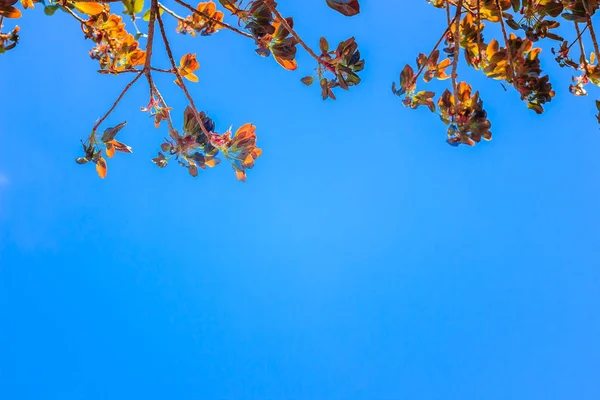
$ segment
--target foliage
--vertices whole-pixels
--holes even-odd
[[[115,138],[126,122],[97,132],[131,87],[144,77],[150,88],[148,104],[140,109],[151,114],[156,128],[166,121],[168,136],[153,161],[161,169],[173,158],[194,177],[200,170],[220,164],[219,155],[231,164],[239,180],[246,181],[246,172],[263,153],[256,145],[256,127],[249,123],[232,132],[218,133],[213,120],[197,108],[185,82],[197,82],[200,65],[194,53],[181,54],[177,63],[162,19],[167,16],[177,21],[176,34],[205,37],[226,30],[252,40],[256,53],[263,57],[271,57],[284,69],[293,71],[299,68],[295,57],[299,46],[316,61],[315,73],[301,78],[301,82],[309,87],[318,81],[322,98],[335,100],[338,89],[347,90],[361,82],[360,73],[365,65],[354,37],[348,38],[333,46],[322,36],[316,51],[305,42],[294,29],[294,19],[281,14],[279,5],[273,0],[222,0],[201,2],[194,7],[183,0],[170,0],[187,15],[180,15],[157,0],[19,0],[0,0],[0,54],[14,49],[18,43],[20,31],[16,25],[4,33],[2,23],[23,17],[21,9],[32,9],[40,5],[50,17],[59,9],[77,20],[86,38],[93,43],[89,56],[98,62],[100,74],[132,74],[133,78],[106,113],[94,125],[88,138],[82,142],[84,155],[76,160],[79,164],[94,163],[99,176],[104,179],[108,168],[106,159],[114,156],[116,152],[132,153],[132,149]],[[480,94],[466,81],[458,81],[460,61],[468,67],[515,89],[528,108],[539,114],[555,95],[550,79],[542,70],[540,40],[551,41],[554,60],[562,67],[576,70],[568,90],[576,96],[587,96],[586,84],[600,85],[599,49],[592,18],[600,7],[600,0],[426,0],[431,6],[446,11],[446,22],[439,39],[428,54],[419,54],[414,65],[407,65],[401,70],[399,83],[392,83],[392,92],[401,98],[405,106],[415,110],[423,106],[438,114],[447,128],[447,142],[453,146],[474,144],[492,138],[491,125]],[[172,120],[172,111],[154,82],[153,74],[173,74],[175,84],[182,90],[189,104],[183,113],[183,127],[177,131]],[[347,17],[360,14],[359,0],[324,0],[330,8]],[[169,58],[170,68],[162,69],[153,65],[152,58],[159,36]],[[423,82],[449,81],[447,88],[438,95],[433,90],[419,90],[421,76]],[[120,3],[124,17],[112,11],[116,3]],[[599,112],[596,117],[600,123],[600,100],[595,102]],[[586,52],[585,45],[591,43],[594,51]],[[578,52],[572,55],[576,43]]]
[[[234,134],[229,130],[219,134],[212,119],[197,109],[184,81],[199,82],[196,72],[201,67],[194,53],[183,54],[177,64],[162,20],[165,14],[177,20],[176,33],[194,36],[210,36],[222,30],[228,30],[252,40],[257,54],[264,57],[271,57],[286,70],[296,70],[298,66],[296,61],[297,45],[301,45],[317,62],[316,76],[320,83],[322,97],[335,99],[334,88],[346,90],[361,82],[358,73],[365,67],[354,38],[342,41],[335,50],[331,50],[325,37],[320,40],[320,56],[315,53],[294,30],[294,18],[282,16],[274,0],[219,0],[221,10],[214,1],[201,2],[194,7],[182,0],[172,0],[189,15],[181,16],[157,0],[113,0],[90,1],[54,0],[21,0],[21,6],[25,9],[43,6],[45,14],[52,16],[58,10],[66,12],[79,22],[86,39],[94,43],[89,56],[98,62],[100,74],[133,74],[133,78],[106,113],[94,125],[89,136],[82,143],[83,155],[75,160],[80,164],[94,163],[98,174],[102,179],[108,174],[107,158],[113,157],[116,152],[132,153],[132,148],[117,140],[116,135],[126,126],[125,122],[105,129],[101,135],[98,130],[127,92],[141,77],[145,77],[150,89],[148,105],[140,109],[153,115],[155,128],[159,128],[164,120],[168,126],[168,139],[161,145],[157,157],[151,160],[162,169],[173,159],[188,170],[189,174],[195,177],[200,170],[220,164],[219,155],[229,162],[239,180],[246,181],[246,171],[252,167],[263,151],[256,145],[257,139],[255,126],[249,123],[242,125]],[[182,90],[189,103],[183,114],[183,126],[180,133],[174,126],[170,108],[152,78],[155,73],[173,74],[176,85]],[[23,13],[15,6],[18,0],[0,0],[0,54],[13,49],[19,41],[19,26],[6,33],[1,33],[4,20],[21,18]],[[170,69],[157,68],[152,63],[152,56],[159,34],[170,62]],[[359,13],[358,1],[326,0],[330,7],[347,16]],[[115,3],[121,3],[123,17],[112,10]],[[146,21],[145,33],[139,30],[140,21]],[[225,22],[226,13],[235,21],[231,24]],[[308,78],[302,78],[304,84],[309,84]]]
[[[527,107],[539,114],[544,113],[544,105],[552,100],[555,95],[549,76],[543,74],[539,57],[542,49],[533,45],[541,40],[551,40],[558,49],[551,49],[561,67],[573,68],[580,75],[573,77],[570,92],[578,96],[587,94],[584,86],[589,83],[600,85],[600,70],[597,63],[599,51],[592,18],[600,6],[598,0],[428,0],[434,7],[446,10],[447,24],[430,54],[419,54],[416,63],[417,73],[409,64],[401,71],[399,84],[392,83],[392,92],[403,98],[403,104],[411,108],[425,106],[433,112],[438,112],[447,129],[447,142],[454,146],[461,144],[473,145],[483,139],[492,140],[491,125],[479,94],[466,82],[457,83],[459,58],[461,50],[467,66],[483,73],[486,77],[501,81],[515,88]],[[450,87],[435,100],[436,94],[432,91],[417,90],[418,79],[422,75],[425,83],[435,79],[442,80],[451,79]],[[498,37],[485,42],[483,29],[494,24],[500,27]],[[557,28],[562,24],[572,26],[574,39],[570,41],[557,34]],[[588,54],[584,49],[584,35],[587,31],[595,51]],[[579,44],[580,53],[575,62],[570,53],[575,42]],[[445,46],[442,51],[445,56],[440,62],[440,46],[443,42]],[[600,101],[596,105],[600,111]]]

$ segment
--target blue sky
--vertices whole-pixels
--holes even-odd
[[[120,136],[136,153],[110,159],[108,178],[99,180],[92,166],[78,166],[79,143],[120,92],[129,77],[99,76],[77,23],[61,12],[48,19],[39,8],[24,13],[21,44],[1,61],[0,137],[0,399],[579,399],[600,399],[600,297],[600,130],[594,120],[593,98],[574,98],[566,91],[571,74],[547,61],[543,65],[552,74],[558,94],[541,117],[527,110],[514,92],[474,75],[493,124],[494,140],[472,148],[447,146],[443,124],[426,110],[407,111],[388,89],[406,62],[431,49],[442,29],[424,29],[424,18],[431,26],[444,21],[444,14],[421,1],[404,13],[388,7],[398,2],[364,2],[361,16],[349,20],[326,8],[324,0],[278,2],[284,14],[295,16],[297,31],[312,45],[324,34],[333,44],[354,34],[367,62],[362,84],[332,101],[322,102],[317,88],[306,88],[298,80],[312,71],[313,61],[299,49],[299,71],[286,72],[272,60],[254,55],[252,42],[224,31],[208,38],[177,38],[174,48],[177,56],[189,50],[198,53],[200,82],[190,88],[197,104],[214,118],[220,131],[253,121],[264,153],[244,184],[236,181],[232,168],[224,164],[193,179],[177,164],[159,171],[151,162],[164,135],[138,108],[147,104],[147,88],[143,82],[130,91],[106,125],[129,121]],[[180,125],[185,101],[170,77],[156,78]]]

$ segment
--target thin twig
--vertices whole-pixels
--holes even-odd
[[[161,3],[159,1],[158,6],[161,8],[168,14],[172,16],[176,19],[181,21],[185,21],[185,19],[177,14],[173,11],[166,7]]]
[[[581,54],[580,55],[580,62],[585,66],[583,67],[587,67],[587,60],[583,43],[581,38],[583,31],[580,31],[579,27],[577,22],[574,22],[575,28],[578,35],[576,40],[579,44]]]
[[[433,54],[437,49],[448,33],[450,31],[452,24],[449,24],[448,26],[434,46],[428,57],[426,62],[420,67],[413,79],[415,83],[425,68],[428,64]]]
[[[77,20],[82,24],[86,23],[85,22],[85,20],[83,19],[70,9],[71,8],[65,7],[61,7],[61,9],[68,12],[69,13]]]
[[[151,59],[153,50],[153,46],[155,27],[155,23],[156,19],[159,14],[158,5],[158,0],[151,0],[150,16],[148,26],[147,40],[146,51],[146,57],[144,67],[144,72],[146,76],[149,86],[150,92],[150,99],[152,99],[155,90],[155,86],[152,78],[151,71]]]
[[[158,88],[154,87],[154,92],[159,100],[165,108],[169,108],[168,107],[163,97],[159,91]],[[170,113],[171,112],[167,113],[167,121],[170,133],[176,131],[173,125]]]
[[[504,22],[503,12],[498,0],[494,0],[496,5],[499,13],[499,18],[506,48],[508,56],[508,65],[511,71],[511,80],[514,80],[514,66],[512,58],[512,52],[509,41]]]
[[[476,12],[477,12],[476,18],[477,30],[477,46],[478,50],[479,64],[480,67],[483,60],[482,53],[481,45],[482,47],[481,28],[481,17],[480,13],[481,7],[480,1],[482,0],[477,0],[477,8]]]
[[[106,112],[104,116],[99,119],[93,127],[92,132],[93,134],[102,123],[112,112],[117,106],[126,93],[136,82],[142,75],[144,71],[140,71],[135,77],[124,89],[113,104],[111,108]]]
[[[273,0],[264,0],[264,3],[275,16],[278,21],[282,24],[297,41],[318,63],[323,65],[326,69],[330,70],[330,66],[323,61],[302,39],[294,30],[287,21],[276,8],[273,4]]]
[[[583,34],[588,28],[588,26],[586,25],[583,30],[579,30],[578,23],[574,21],[576,32],[578,35],[574,41],[567,47],[567,50],[570,50],[575,43],[580,42],[580,46],[582,46],[581,39],[581,37]]]
[[[173,71],[177,78],[178,85],[183,91],[190,104],[195,115],[196,120],[198,121],[201,128],[206,137],[210,140],[210,132],[208,131],[199,115],[199,113],[191,96],[176,65],[168,39],[165,31],[163,22],[161,17],[159,13],[157,13],[157,19],[160,31],[165,47],[169,60],[172,66],[174,71]]]
[[[173,0],[178,4],[186,8],[192,12],[196,14],[201,16],[209,21],[221,26],[222,27],[230,30],[248,38],[253,38],[253,36],[236,28],[228,24],[221,21],[217,20],[202,12],[194,8],[188,4],[180,0]]]
[[[459,56],[460,44],[460,28],[459,26],[462,12],[462,8],[463,0],[459,0],[457,7],[454,21],[455,29],[453,34],[454,48],[454,56],[452,62],[452,71],[451,75],[454,99],[454,115],[456,116],[458,109],[458,101],[457,90],[456,75]]]
[[[587,25],[589,28],[590,35],[594,46],[595,53],[597,57],[600,57],[600,52],[595,33],[591,19],[589,12],[587,15]]]
[[[119,75],[125,73],[134,73],[145,72],[144,69],[128,68],[130,69],[125,69],[117,71],[107,70],[98,70],[97,72],[101,74],[110,75]],[[150,70],[157,72],[164,73],[173,73],[173,69],[163,69],[154,67],[150,67]]]

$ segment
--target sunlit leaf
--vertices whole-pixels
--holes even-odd
[[[103,179],[106,177],[107,171],[107,165],[106,160],[102,157],[100,157],[96,162],[96,170],[98,174],[99,177]]]
[[[16,8],[12,6],[9,6],[4,8],[0,8],[0,16],[7,18],[11,18],[13,19],[20,18],[22,15],[21,11]]]
[[[92,16],[99,14],[105,9],[105,6],[99,3],[87,2],[75,2],[74,5],[77,10],[82,13]]]

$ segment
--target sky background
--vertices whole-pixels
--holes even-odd
[[[0,57],[0,136],[0,399],[11,399],[547,399],[600,399],[600,130],[595,121],[594,97],[574,98],[568,94],[569,71],[559,69],[549,57],[544,64],[553,77],[558,94],[541,117],[528,110],[515,93],[474,74],[493,124],[494,140],[472,148],[447,146],[443,123],[426,109],[410,111],[389,90],[403,66],[421,52],[429,52],[441,33],[445,14],[422,1],[411,2],[411,11],[391,7],[399,2],[364,2],[361,16],[349,20],[327,8],[324,0],[279,1],[283,14],[295,16],[297,31],[315,47],[322,34],[334,44],[354,34],[367,62],[362,84],[332,101],[321,102],[318,87],[304,87],[298,79],[313,72],[314,60],[298,49],[299,71],[286,72],[272,60],[256,56],[252,42],[225,30],[207,38],[177,37],[173,44],[177,58],[189,51],[198,53],[200,83],[190,86],[197,104],[214,118],[219,131],[251,121],[256,125],[263,154],[245,183],[237,182],[232,168],[224,163],[193,178],[176,163],[161,171],[150,162],[164,136],[139,109],[147,104],[147,85],[141,80],[106,122],[106,127],[129,121],[119,138],[134,147],[134,155],[119,154],[110,160],[107,179],[99,180],[92,165],[79,166],[73,161],[81,152],[80,143],[131,77],[100,76],[77,22],[60,11],[51,19],[38,7],[19,20],[23,38],[16,50]],[[185,99],[168,76],[156,79],[180,126]],[[161,51],[157,51],[157,66],[167,66]],[[172,36],[174,23],[165,16]]]

